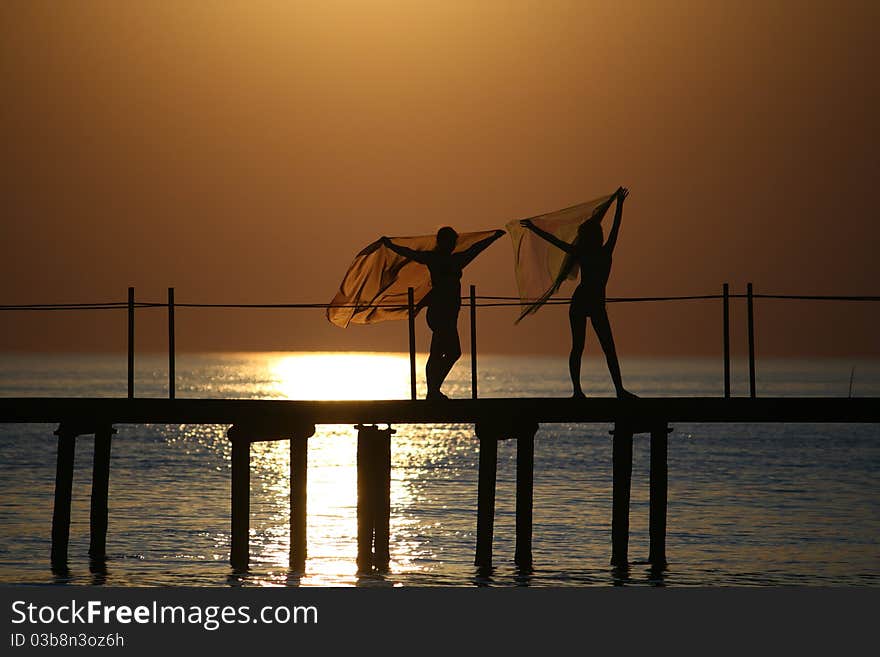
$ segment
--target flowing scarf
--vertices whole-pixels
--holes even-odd
[[[535,312],[558,291],[564,281],[576,279],[579,270],[576,259],[521,225],[518,219],[505,224],[512,241],[515,272],[522,310],[516,322]],[[579,227],[588,220],[602,221],[613,199],[611,194],[578,205],[529,218],[533,223],[566,243],[576,244]]]
[[[413,287],[416,314],[427,304],[431,287],[430,274],[427,267],[402,256],[384,246],[378,239],[358,253],[345,275],[338,291],[327,309],[326,316],[331,323],[344,328],[351,324],[371,324],[387,320],[404,319],[408,317],[408,288]],[[391,238],[395,244],[417,251],[428,251],[434,249],[436,242],[436,235]],[[492,235],[494,231],[481,231],[459,234],[453,253],[464,251],[476,243]]]

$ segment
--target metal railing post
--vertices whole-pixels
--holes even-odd
[[[471,359],[471,380],[472,388],[471,393],[472,399],[477,399],[478,395],[477,370],[477,345],[476,322],[476,298],[475,285],[470,285],[470,337]]]
[[[415,332],[415,316],[414,293],[414,288],[408,287],[408,311],[409,345],[411,392],[411,400],[417,399],[416,376],[416,355]]]
[[[128,359],[127,363],[128,391],[128,398],[134,398],[134,299],[135,287],[128,287]]]
[[[730,342],[729,309],[729,284],[724,282],[723,287],[723,348],[724,370],[724,397],[728,399],[731,395],[730,374],[731,376],[730,361]]]
[[[754,323],[754,308],[753,287],[752,283],[748,283],[747,289],[748,336],[749,358],[749,386],[751,398],[756,398],[756,383],[755,360],[755,346]]]
[[[169,399],[175,399],[175,362],[176,358],[175,353],[175,311],[174,288],[169,286],[168,291],[168,347],[169,369],[168,373],[169,379]]]

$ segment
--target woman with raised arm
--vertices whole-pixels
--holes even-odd
[[[581,360],[585,344],[586,320],[589,316],[606,358],[607,364],[618,398],[634,398],[635,396],[623,387],[618,359],[606,307],[606,287],[612,264],[612,256],[619,232],[624,202],[628,194],[628,189],[621,187],[613,194],[617,204],[612,227],[607,240],[603,243],[603,232],[600,222],[601,216],[586,221],[580,225],[577,237],[571,245],[535,225],[528,219],[520,221],[521,225],[574,258],[580,268],[580,282],[574,293],[570,304],[569,315],[572,338],[572,345],[569,360],[569,370],[575,399],[585,397],[580,384]]]
[[[461,290],[460,281],[463,269],[492,243],[504,234],[504,230],[497,230],[493,235],[478,242],[460,253],[453,253],[458,237],[455,230],[447,226],[437,231],[435,249],[428,251],[419,251],[396,245],[387,237],[382,238],[383,245],[400,255],[427,266],[431,277],[431,291],[428,299],[427,322],[433,333],[426,367],[427,399],[444,399],[448,398],[440,391],[442,384],[461,354],[457,323],[461,302]]]

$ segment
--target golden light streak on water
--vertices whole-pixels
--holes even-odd
[[[356,573],[357,532],[357,469],[356,464],[357,430],[351,425],[320,425],[309,442],[307,531],[308,535],[308,560],[301,584],[322,585],[340,584],[340,575],[348,575],[353,580]],[[407,355],[384,353],[305,353],[266,355],[267,379],[278,399],[404,399],[409,394],[409,364]],[[249,582],[268,586],[288,584],[290,465],[289,444],[286,440],[253,444],[252,484],[258,505],[252,531],[252,556],[263,575]],[[419,549],[407,539],[406,526],[414,521],[407,514],[392,513],[392,521],[395,546],[391,571],[412,570],[411,554]],[[411,440],[411,428],[407,428],[392,441],[392,460],[419,458],[431,460],[423,450],[435,450],[443,445],[437,441]],[[412,508],[414,487],[403,470],[393,468],[391,487],[391,509]],[[423,437],[432,430],[423,428],[419,433]]]
[[[399,354],[385,353],[303,353],[276,357],[270,366],[270,372],[275,379],[279,397],[289,399],[334,400],[375,399],[402,399],[408,397],[409,387],[408,356]]]

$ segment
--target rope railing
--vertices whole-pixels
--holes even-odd
[[[754,298],[788,300],[807,300],[830,301],[866,301],[873,302],[880,301],[880,296],[854,296],[832,295],[794,295],[772,294],[753,294]],[[741,297],[742,295],[736,295]]]
[[[0,305],[0,310],[33,310],[37,311],[46,310],[90,310],[113,309],[124,309],[128,307],[127,302],[111,302],[103,303],[99,302],[97,303],[79,303],[57,304],[26,304],[14,305],[8,304],[4,305]],[[137,304],[138,307],[146,307],[146,304]]]
[[[175,310],[179,308],[204,309],[320,309],[337,308],[362,310],[380,308],[408,311],[411,388],[411,398],[416,399],[415,348],[415,317],[417,310],[413,301],[413,289],[409,289],[407,303],[347,304],[315,303],[180,303],[174,301],[174,288],[168,288],[168,302],[134,301],[134,288],[128,288],[128,301],[116,301],[73,303],[0,304],[0,311],[23,311],[28,312],[63,311],[128,310],[128,397],[134,398],[134,311],[138,309],[168,309],[169,369],[169,398],[175,397]],[[730,294],[728,283],[723,285],[721,294],[673,295],[605,298],[607,303],[641,303],[722,300],[723,322],[724,398],[730,397],[730,350],[729,299],[743,299],[747,300],[749,356],[749,397],[756,397],[755,370],[754,300],[880,302],[880,296],[868,295],[770,294],[756,294],[749,282],[746,294]],[[519,307],[533,303],[538,299],[522,299],[518,297],[493,295],[477,296],[472,284],[469,295],[460,298],[470,306],[470,316],[472,385],[472,398],[477,399],[476,308]],[[567,305],[572,301],[572,297],[555,297],[543,303],[550,306]]]
[[[185,303],[177,302],[173,304],[177,308],[235,309],[281,309],[374,308],[392,308],[397,309],[408,308],[405,303],[352,304],[308,303]],[[0,311],[66,311],[89,310],[111,310],[126,309],[130,306],[125,302],[96,302],[84,303],[0,304]],[[811,295],[754,293],[752,299],[785,300],[833,301],[880,302],[880,296],[862,295]],[[606,303],[660,302],[702,300],[716,300],[724,298],[724,294],[703,294],[699,295],[680,295],[625,297],[606,297]],[[513,307],[534,303],[537,299],[522,299],[512,296],[477,296],[477,307]],[[134,304],[134,309],[157,308],[168,308],[169,304],[165,302],[149,302],[139,301]],[[572,297],[555,297],[546,301],[543,305],[565,305],[571,303]],[[748,299],[748,294],[729,294],[728,299]],[[472,299],[468,296],[464,296],[460,299],[466,303]]]

